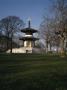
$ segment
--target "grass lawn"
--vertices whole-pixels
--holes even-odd
[[[0,54],[0,90],[36,90],[34,89],[39,90],[67,90],[67,59],[66,61],[67,57],[67,56],[62,58],[63,57],[56,56],[52,56],[37,54]]]

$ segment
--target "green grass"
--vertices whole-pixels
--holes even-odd
[[[67,57],[67,56],[62,58],[63,57],[57,56],[59,55],[54,56],[50,55],[52,56],[41,54],[0,54],[0,90],[36,90],[34,89],[39,90],[67,90],[67,59],[66,61]]]

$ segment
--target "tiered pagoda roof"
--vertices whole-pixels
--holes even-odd
[[[34,33],[38,32],[38,31],[32,28],[24,28],[26,29],[22,29],[21,32],[25,33],[29,32],[30,33]]]
[[[32,35],[30,36],[26,36],[21,38],[20,40],[24,40],[22,41],[28,40],[35,41],[39,39],[34,37],[33,38],[33,33],[39,32],[38,31],[30,27],[30,20],[28,23],[28,28],[25,28],[20,31],[24,33],[27,35]]]

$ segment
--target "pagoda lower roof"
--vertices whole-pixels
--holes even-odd
[[[33,37],[23,37],[21,38],[19,39],[24,41],[27,40],[35,41],[40,39]]]
[[[25,28],[20,31],[25,33],[28,32],[33,33],[38,32],[38,31],[32,28]]]

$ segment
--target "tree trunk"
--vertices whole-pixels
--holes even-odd
[[[10,53],[12,53],[12,36],[11,39],[11,49]]]
[[[61,47],[61,49],[60,52],[62,56],[64,53],[64,38],[61,38],[61,43],[60,41]]]
[[[51,42],[50,44],[50,52],[51,50]]]
[[[7,31],[7,48],[6,48],[8,51],[9,47],[9,33]]]
[[[48,41],[46,41],[46,54],[48,51]]]
[[[12,53],[12,43],[13,33],[11,31],[11,49],[10,53]]]

